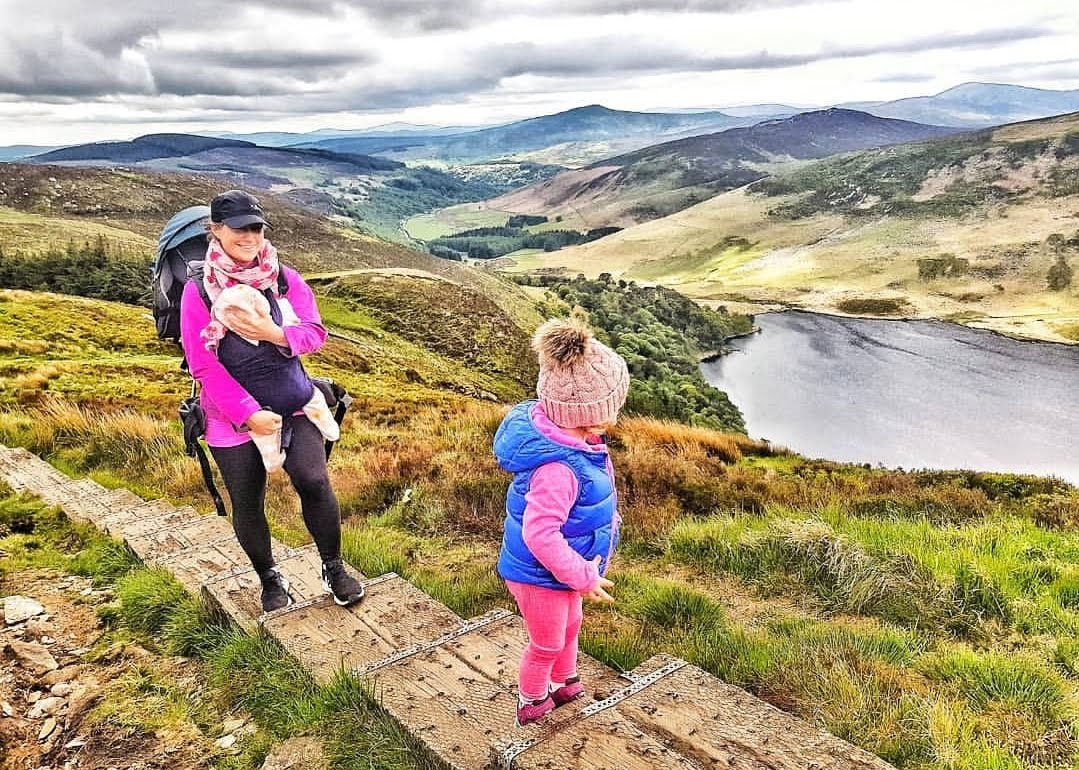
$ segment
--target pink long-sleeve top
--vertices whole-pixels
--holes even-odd
[[[201,331],[211,322],[210,312],[194,281],[188,281],[182,294],[180,317],[181,341],[191,374],[202,386],[201,402],[206,415],[206,440],[209,445],[221,447],[235,446],[250,440],[246,430],[240,427],[262,406],[228,372],[213,352],[207,350],[200,336]],[[327,335],[312,290],[294,269],[282,265],[288,286],[287,298],[301,323],[282,327],[289,347],[280,349],[287,355],[297,356],[317,351],[324,343]]]
[[[525,496],[526,507],[523,516],[523,538],[530,551],[558,580],[576,591],[588,593],[597,587],[600,577],[597,566],[586,560],[571,547],[561,532],[578,495],[578,480],[568,465],[555,461],[539,466],[532,475],[529,490]],[[605,448],[597,436],[591,441],[583,440],[568,433],[550,420],[538,402],[531,412],[532,422],[539,431],[555,442],[589,452],[604,452]],[[608,455],[606,472],[614,479],[613,467]],[[621,520],[616,513],[612,544]]]

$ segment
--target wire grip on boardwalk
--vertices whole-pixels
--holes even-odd
[[[333,603],[331,593],[323,593],[302,601],[293,603],[285,607],[261,614],[257,621],[260,626],[264,626],[266,622],[294,612],[316,606]],[[369,580],[361,582],[365,590],[370,587],[399,577],[396,573],[390,572]]]
[[[465,622],[456,629],[428,642],[414,644],[382,658],[351,670],[354,676],[362,676],[371,672],[438,647],[461,636],[495,623],[504,621],[514,617],[514,613],[504,609],[495,609],[483,615]]]
[[[648,674],[634,679],[631,684],[602,700],[593,703],[583,708],[570,720],[559,725],[559,730],[564,730],[568,727],[605,710],[617,704],[688,665],[687,661],[676,659]],[[506,770],[512,770],[515,759],[533,746],[540,742],[553,731],[547,729],[537,737],[513,742],[506,745],[497,756],[498,766]]]

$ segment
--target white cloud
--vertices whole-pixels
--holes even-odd
[[[1065,0],[1025,0],[1021,3],[848,0],[541,0],[384,0],[380,1],[254,0],[223,16],[220,3],[190,0],[180,9],[165,0],[107,4],[70,0],[0,1],[0,144],[73,142],[128,137],[157,130],[308,130],[324,126],[357,127],[396,119],[459,125],[500,122],[596,102],[623,109],[665,109],[773,102],[822,105],[855,100],[882,100],[932,93],[968,80],[989,79],[1057,89],[1079,88],[1079,17]]]

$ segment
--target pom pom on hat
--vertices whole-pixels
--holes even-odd
[[[629,384],[628,368],[623,358],[596,339],[584,324],[574,319],[552,319],[540,326],[533,338],[532,345],[538,355],[540,368],[536,392],[549,418],[557,424],[566,428],[598,426],[613,423],[625,402]]]

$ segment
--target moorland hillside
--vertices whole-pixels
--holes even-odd
[[[581,647],[607,664],[628,670],[658,651],[674,653],[909,770],[1067,770],[1079,750],[1071,730],[1079,669],[1078,492],[1057,480],[997,474],[935,471],[904,472],[808,460],[741,435],[629,415],[610,436],[624,520],[621,549],[611,572],[617,604],[589,608]],[[494,571],[507,479],[489,450],[507,402],[526,396],[525,377],[499,373],[498,343],[513,357],[528,338],[495,309],[474,301],[458,311],[485,334],[486,361],[452,338],[428,339],[421,326],[445,328],[447,318],[417,284],[371,293],[361,283],[348,291],[323,293],[320,300],[330,327],[343,331],[308,366],[343,382],[356,397],[330,465],[344,515],[343,554],[368,576],[394,571],[466,617],[512,604]],[[195,461],[184,457],[174,408],[188,388],[174,349],[158,341],[141,307],[47,293],[0,290],[0,443],[28,448],[69,472],[212,512]],[[210,621],[182,594],[131,563],[113,559],[103,566],[56,555],[58,547],[83,542],[47,513],[30,513],[24,501],[2,498],[0,534],[3,567],[80,570],[107,585],[121,580],[115,624],[153,612],[158,623],[122,627],[143,646],[204,658],[219,672],[223,698],[236,697],[263,736],[282,737],[279,705],[296,702],[298,686],[267,675],[252,700],[251,655],[231,656],[200,630]],[[273,478],[267,495],[274,534],[293,547],[308,541],[300,513],[283,477]],[[279,651],[266,649],[260,671],[290,671]],[[293,717],[287,735],[312,728],[308,712]],[[543,299],[564,311],[557,285]],[[137,730],[147,723],[136,713],[125,725]],[[422,767],[398,761],[369,767]]]
[[[616,605],[589,608],[581,647],[604,662],[627,671],[661,650],[680,656],[908,770],[1069,770],[1079,754],[1073,728],[1079,682],[1079,492],[1056,479],[959,471],[900,471],[810,460],[746,436],[660,418],[678,399],[709,398],[686,374],[708,342],[745,327],[744,317],[688,312],[673,291],[600,279],[541,277],[522,289],[473,269],[381,244],[340,232],[335,224],[268,196],[267,216],[281,225],[281,250],[304,256],[316,293],[332,338],[307,366],[342,382],[355,397],[330,466],[345,522],[342,554],[368,576],[396,572],[465,617],[512,604],[494,570],[508,478],[491,455],[492,437],[509,403],[528,396],[534,381],[527,336],[540,317],[581,307],[634,367],[631,408],[610,436],[624,526],[614,568]],[[132,303],[0,288],[0,444],[28,448],[71,474],[212,512],[196,462],[183,454],[175,407],[189,387],[174,346],[157,340],[145,309]],[[221,696],[248,713],[264,742],[312,730],[310,703],[330,695],[290,674],[280,650],[216,645],[195,602],[118,555],[106,564],[59,555],[58,548],[85,542],[56,516],[10,496],[0,498],[0,569],[80,570],[122,590],[109,617],[140,644],[207,660],[217,673]],[[150,247],[158,227],[177,208],[210,197],[216,180],[186,176],[34,166],[2,168],[5,217],[0,250],[25,268],[93,232],[105,242],[104,255]],[[274,535],[294,547],[308,541],[295,498],[282,477],[272,478],[267,499]],[[145,707],[123,725],[146,731],[161,709]],[[335,717],[352,718],[358,698],[335,701]],[[363,767],[417,767],[400,752],[391,763]],[[129,621],[153,613],[156,625]]]
[[[630,225],[665,216],[725,191],[750,183],[797,161],[815,159],[843,152],[920,140],[955,133],[955,129],[883,118],[852,110],[830,109],[763,121],[749,127],[734,128],[675,140],[600,160],[583,169],[568,171],[487,202],[487,208],[521,214],[560,216],[573,222],[580,218],[589,228]]]
[[[1079,293],[1070,278],[1079,247],[1079,113],[933,140],[847,154],[817,161],[725,193],[676,214],[627,229],[597,241],[548,254],[522,254],[511,257],[515,270],[560,269],[594,275],[607,271],[622,278],[662,283],[704,301],[747,302],[756,307],[790,307],[865,315],[942,318],[1036,339],[1079,340]]]
[[[149,266],[161,228],[174,213],[187,206],[206,203],[232,181],[208,175],[150,172],[144,170],[87,168],[30,164],[0,164],[0,250],[9,260],[24,256],[29,259],[51,250],[62,250],[71,245],[100,241],[108,253]],[[443,285],[463,285],[490,297],[516,317],[526,317],[518,289],[486,272],[476,271],[354,230],[347,220],[320,216],[286,197],[259,191],[259,195],[272,226],[269,236],[290,264],[307,273],[334,273],[356,269],[407,271],[441,277]]]

